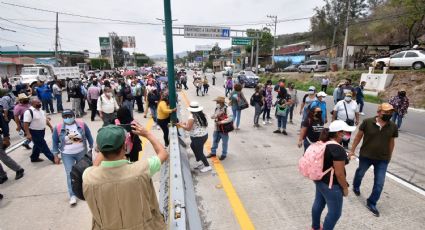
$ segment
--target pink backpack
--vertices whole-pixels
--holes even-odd
[[[299,161],[298,166],[300,173],[304,176],[314,181],[321,180],[323,176],[330,172],[331,174],[330,178],[329,187],[331,189],[333,182],[334,169],[335,168],[331,167],[323,172],[324,162],[324,158],[326,146],[329,144],[339,144],[335,141],[331,141],[325,142],[319,141],[310,145],[307,149],[304,154]]]
[[[130,153],[133,147],[133,141],[131,135],[131,133],[126,131],[125,146],[126,144],[126,153]],[[117,125],[121,124],[119,120],[117,119],[115,119],[115,125]],[[133,120],[131,123],[132,124],[136,124]]]
[[[81,128],[83,132],[82,134],[84,135],[85,130],[84,126],[84,122],[82,120],[78,119],[75,120],[77,125]],[[59,123],[56,127],[57,133],[59,137],[62,127],[63,123]]]

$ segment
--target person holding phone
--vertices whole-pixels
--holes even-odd
[[[126,155],[127,159],[131,162],[135,162],[139,160],[139,153],[142,149],[142,143],[140,137],[135,134],[131,132],[131,126],[136,123],[132,117],[131,118],[131,113],[129,109],[126,107],[121,107],[117,112],[117,118],[115,123],[125,129],[127,133],[126,134]]]

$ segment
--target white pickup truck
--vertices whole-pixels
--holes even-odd
[[[21,82],[28,85],[32,87],[38,80],[45,81],[49,82],[54,80],[54,75],[56,75],[58,80],[62,80],[63,81],[69,78],[71,79],[80,77],[80,72],[78,67],[54,67],[50,65],[26,65],[22,68],[21,75]]]

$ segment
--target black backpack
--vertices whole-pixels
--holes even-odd
[[[74,165],[70,173],[72,191],[73,191],[76,197],[82,200],[85,200],[83,193],[83,174],[85,170],[93,165],[92,158],[90,153],[88,153]]]

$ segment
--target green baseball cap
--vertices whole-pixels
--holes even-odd
[[[114,125],[109,125],[99,129],[96,139],[97,146],[100,152],[114,151],[119,149],[124,144],[125,140],[125,130],[121,127]]]

